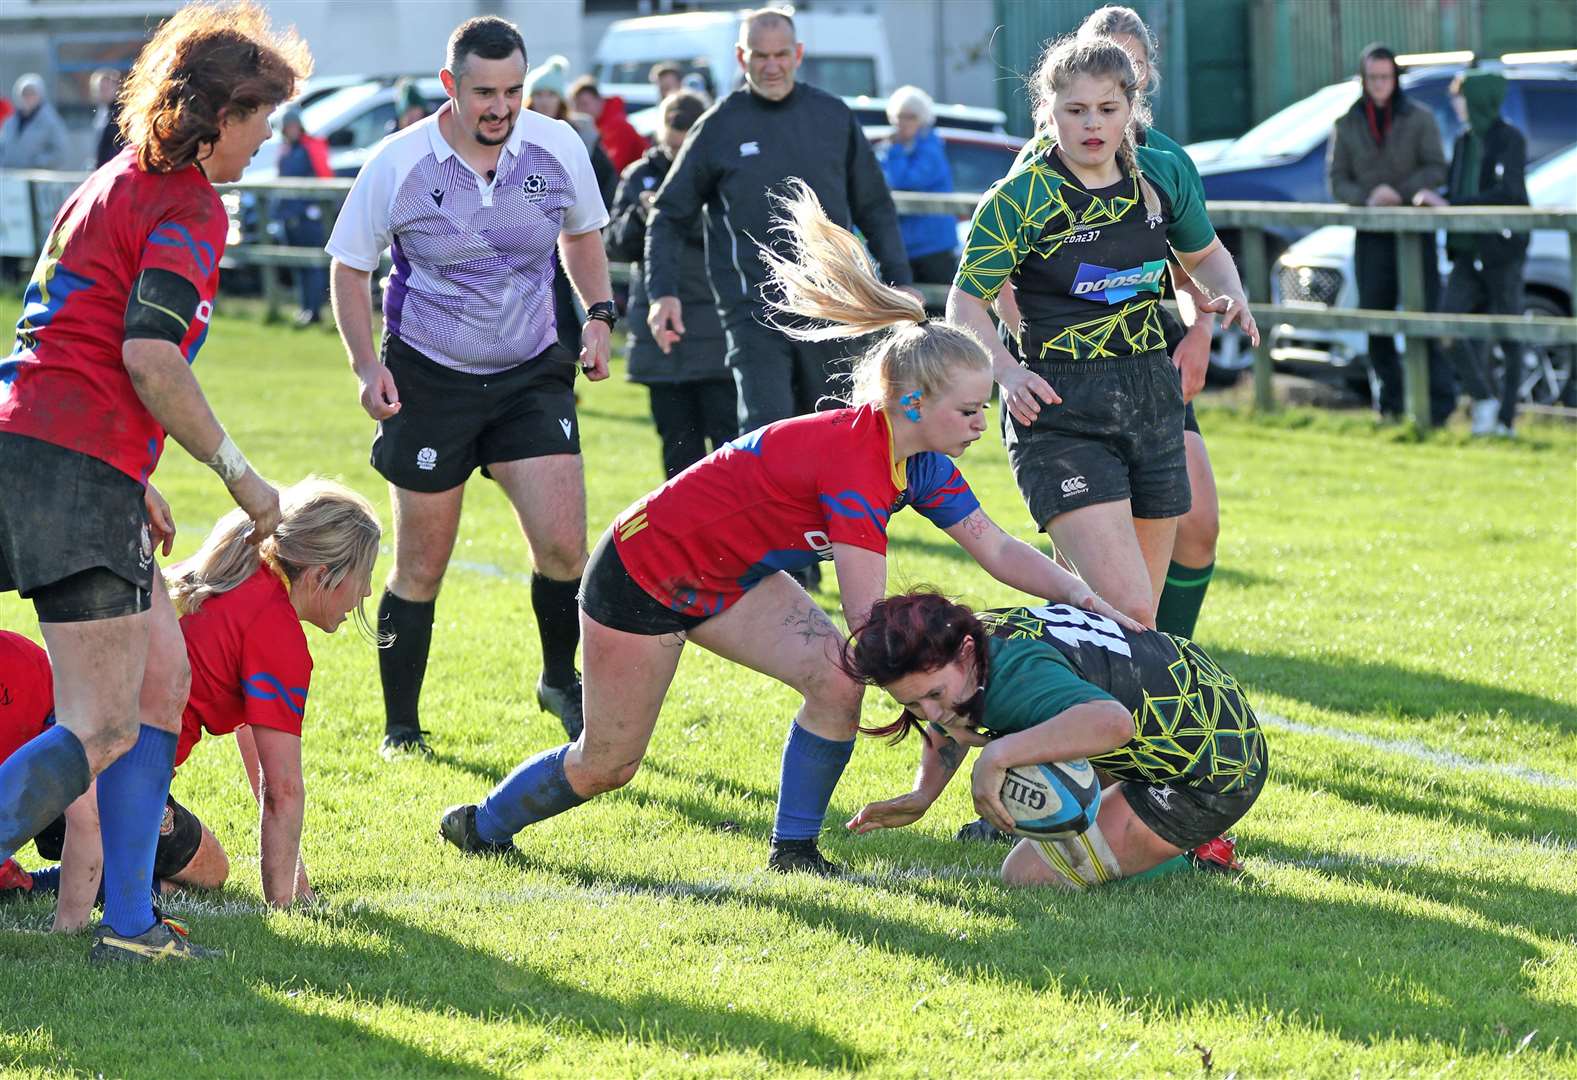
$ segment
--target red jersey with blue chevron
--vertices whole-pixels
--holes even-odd
[[[695,616],[717,615],[770,573],[801,570],[819,559],[830,559],[832,545],[839,542],[885,555],[888,520],[899,509],[911,505],[940,528],[952,527],[980,505],[949,457],[925,451],[895,464],[889,422],[880,407],[864,406],[805,415],[769,424],[720,448],[626,510],[615,522],[615,544],[628,573],[644,590],[675,611]]]
[[[189,364],[194,360],[207,332],[227,230],[227,216],[217,194],[196,165],[168,174],[144,173],[130,148],[89,176],[60,209],[25,293],[13,351],[0,362],[0,431],[32,437],[97,458],[145,484],[157,462],[166,434],[136,395],[122,359],[124,319],[132,284],[143,269],[156,268],[176,273],[195,285],[201,303],[179,347]]]
[[[227,735],[243,725],[271,728],[300,736],[313,663],[302,626],[283,579],[266,564],[233,590],[208,598],[197,611],[180,619],[192,673],[191,689],[182,720],[175,762],[181,764],[204,734]]]

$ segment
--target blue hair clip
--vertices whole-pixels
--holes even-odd
[[[912,422],[918,422],[921,418],[920,410],[916,407],[922,398],[922,392],[918,389],[900,397],[899,404],[906,407],[903,411],[905,417]]]

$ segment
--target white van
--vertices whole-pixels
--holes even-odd
[[[698,72],[718,97],[738,87],[740,72],[734,52],[742,12],[692,12],[618,20],[609,26],[596,50],[593,69],[602,94],[622,96],[630,110],[657,103],[655,88],[647,79],[653,64],[672,61],[685,73]],[[805,45],[805,58],[797,78],[837,96],[867,95],[884,97],[895,88],[890,53],[880,17],[872,14],[796,13],[794,19],[798,40]]]

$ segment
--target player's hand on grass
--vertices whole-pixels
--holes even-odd
[[[590,381],[599,381],[609,377],[610,339],[610,327],[601,320],[591,319],[582,326],[582,347],[579,357],[579,364]]]
[[[248,537],[248,543],[256,545],[272,534],[280,523],[281,513],[279,492],[250,468],[228,489],[236,503],[251,519],[253,527]]]
[[[992,746],[988,745],[977,758],[972,774],[972,793],[975,810],[984,818],[1003,831],[1012,833],[1015,823],[1001,802],[1000,795],[1005,778],[1006,768],[998,764],[996,756],[992,752]]]
[[[655,342],[664,354],[669,353],[672,347],[685,333],[682,315],[682,304],[677,296],[663,296],[653,299],[648,312],[647,323]]]
[[[150,482],[145,489],[145,505],[154,542],[162,556],[168,557],[172,550],[176,532],[176,527],[170,505]]]
[[[360,404],[372,419],[382,421],[400,412],[401,402],[392,374],[382,362],[373,362],[360,376]]]
[[[896,798],[869,804],[846,823],[845,827],[859,835],[879,829],[907,826],[922,817],[931,805],[920,793],[912,791]]]
[[[1249,309],[1247,297],[1224,294],[1199,305],[1200,310],[1218,313],[1221,317],[1220,326],[1224,331],[1236,324],[1241,331],[1249,337],[1252,345],[1257,347],[1261,341],[1257,325]]]
[[[1000,375],[997,380],[1001,388],[1001,400],[1013,417],[1026,426],[1033,424],[1039,413],[1042,404],[1060,404],[1062,399],[1045,379],[1021,365],[1015,365]]]

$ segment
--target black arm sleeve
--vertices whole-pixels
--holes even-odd
[[[187,334],[201,302],[197,287],[185,277],[164,269],[150,268],[142,271],[132,284],[124,319],[123,340],[144,339],[164,340],[178,346]]]
[[[913,277],[899,228],[895,206],[882,169],[861,127],[851,114],[848,154],[848,186],[851,215],[854,223],[861,231],[878,262],[884,279],[894,285],[911,285]]]
[[[683,243],[694,227],[712,190],[713,172],[707,159],[710,144],[704,135],[712,114],[706,114],[694,125],[660,188],[647,227],[644,266],[649,295],[654,301],[660,297],[678,295],[679,261]]]

